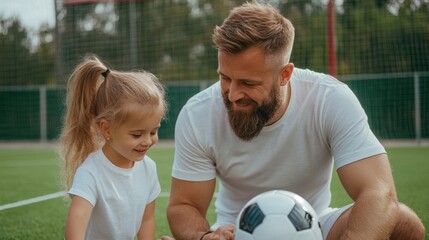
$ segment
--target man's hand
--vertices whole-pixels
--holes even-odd
[[[200,239],[203,240],[234,240],[234,233],[235,227],[233,224],[229,224],[229,225],[222,226],[216,229],[215,231],[205,235]],[[164,239],[167,240],[169,239]]]
[[[161,240],[176,240],[174,238],[167,236],[163,236],[162,235]]]
[[[217,229],[216,230],[216,231],[209,233],[201,237],[200,240],[234,240],[234,233],[235,227],[233,224],[229,224],[229,225],[222,226]],[[167,236],[163,236],[162,235],[161,240],[175,240],[174,238]]]

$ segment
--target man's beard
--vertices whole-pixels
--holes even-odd
[[[250,141],[259,135],[259,134],[263,128],[274,115],[280,107],[280,87],[275,84],[271,91],[269,98],[265,100],[259,105],[251,99],[242,99],[237,102],[241,103],[245,103],[253,105],[253,108],[251,112],[247,112],[243,111],[233,110],[233,104],[228,98],[228,92],[223,93],[224,102],[228,112],[228,116],[230,124],[236,135],[241,139],[245,141]]]

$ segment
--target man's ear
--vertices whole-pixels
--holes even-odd
[[[99,128],[101,133],[106,140],[107,140],[111,139],[110,126],[110,122],[105,119],[101,119],[99,123]]]
[[[294,68],[294,64],[293,63],[289,63],[284,66],[283,67],[280,73],[280,78],[281,76],[280,82],[281,86],[282,86],[286,85],[289,81],[292,74]]]

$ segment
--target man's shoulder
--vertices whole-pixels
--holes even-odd
[[[347,85],[339,80],[333,76],[321,72],[317,72],[309,69],[305,69],[295,68],[294,69],[291,80],[293,82],[296,84],[309,84],[317,86],[323,86],[328,88],[335,87],[346,87]]]
[[[210,131],[213,129],[217,129],[226,117],[226,109],[223,100],[221,92],[220,84],[221,83],[217,82],[190,98],[185,105],[181,109],[176,122],[176,131],[181,128],[187,126],[191,129],[198,129],[206,131]]]
[[[220,84],[221,83],[217,82],[207,88],[201,91],[190,98],[186,103],[184,107],[187,108],[191,108],[195,110],[200,108],[204,108],[207,110],[208,107],[212,107],[220,105],[219,102],[223,101],[222,100],[221,92],[220,88]]]

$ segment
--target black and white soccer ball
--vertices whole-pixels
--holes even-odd
[[[299,195],[288,191],[278,190],[273,190],[258,195],[247,202],[239,214],[236,223],[235,240],[323,240],[318,217],[315,211],[309,203]]]

